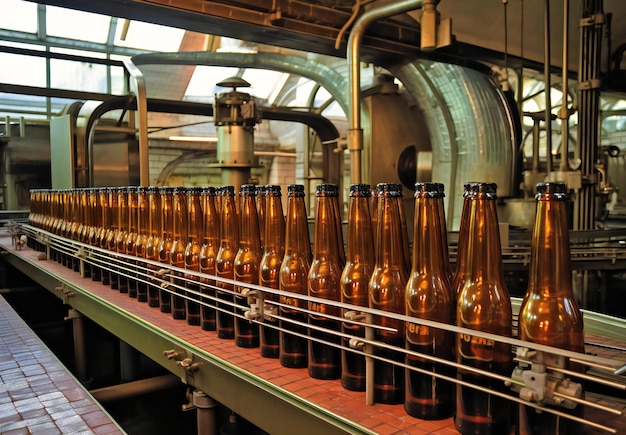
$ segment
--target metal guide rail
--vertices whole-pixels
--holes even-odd
[[[253,322],[307,339],[316,341],[364,356],[367,364],[365,405],[373,405],[373,360],[379,360],[489,393],[510,401],[576,421],[596,430],[608,433],[618,433],[618,429],[610,423],[622,417],[623,405],[620,400],[626,390],[626,350],[615,359],[588,354],[578,353],[460,327],[292,293],[239,282],[105,250],[60,237],[24,224],[22,232],[45,247],[47,258],[54,252],[77,259],[79,272],[83,277],[86,268],[92,265],[169,293],[174,296],[230,313]],[[412,324],[442,329],[457,334],[467,334],[481,339],[498,341],[512,345],[516,367],[509,377],[383,343],[374,339],[373,330],[390,329],[371,323],[374,316],[386,316]],[[366,332],[362,337],[301,322],[280,315],[280,306],[319,316],[319,312],[284,304],[265,298],[270,294],[306,301],[310,304],[327,304],[360,315],[344,318],[323,314],[327,318],[342,323],[363,326]],[[507,393],[488,389],[479,384],[471,384],[456,378],[429,371],[397,360],[393,361],[374,354],[376,348],[383,348],[489,378],[495,379],[510,387]],[[625,324],[623,320],[584,311],[586,332],[617,338],[622,337]],[[183,284],[187,282],[216,289],[216,286],[200,282],[200,278],[226,283],[244,290],[237,295],[247,297],[248,306],[243,307],[234,302],[235,291],[219,287],[219,293],[231,292],[234,297],[231,301],[190,289]],[[184,370],[183,380],[202,390],[201,376],[187,376],[199,367],[192,354],[199,351],[188,347],[185,351],[172,350],[168,357],[176,359],[178,366]],[[290,325],[326,333],[342,339],[335,343],[290,330]],[[602,394],[601,400],[594,400],[581,394],[583,382],[587,386],[594,384],[613,395]],[[589,368],[585,373],[573,372],[563,368],[567,359]],[[338,426],[351,432],[365,429],[342,420]],[[585,406],[584,418],[570,414],[569,410],[577,406]],[[64,291],[63,296],[65,302],[71,305],[70,291]],[[263,322],[268,319],[278,319],[282,322]],[[520,301],[513,301],[514,311]],[[178,343],[184,350],[186,345]]]

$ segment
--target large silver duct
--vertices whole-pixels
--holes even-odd
[[[252,54],[232,53],[218,53],[201,51],[203,52],[155,53],[137,55],[132,58],[132,62],[139,67],[152,64],[163,65],[199,65],[265,69],[294,74],[313,80],[323,86],[337,101],[344,111],[348,114],[348,79],[331,67],[315,59],[277,53],[256,53]]]
[[[504,95],[495,82],[488,76],[478,71],[464,67],[425,60],[416,60],[410,63],[390,69],[403,83],[424,113],[432,145],[432,180],[446,184],[447,191],[447,205],[448,225],[450,229],[458,229],[460,221],[463,184],[470,181],[494,182],[498,184],[498,194],[504,197],[511,196],[514,190],[515,152],[516,147],[515,120]]]

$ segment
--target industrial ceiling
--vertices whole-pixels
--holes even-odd
[[[363,59],[383,65],[410,56],[427,56],[462,64],[470,60],[481,60],[502,64],[506,56],[508,66],[515,68],[523,66],[519,59],[524,58],[524,67],[544,64],[546,30],[550,33],[552,67],[561,69],[563,54],[564,7],[568,10],[567,19],[569,32],[568,65],[570,72],[577,72],[581,20],[586,9],[604,4],[604,19],[598,16],[585,21],[594,25],[602,25],[604,30],[602,45],[602,71],[611,69],[609,50],[614,54],[626,41],[626,26],[622,25],[626,17],[626,3],[622,0],[579,0],[575,1],[523,0],[441,0],[437,6],[442,18],[451,18],[455,43],[434,52],[420,52],[420,12],[416,11],[377,22],[369,28],[363,42]],[[207,1],[197,0],[104,0],[96,2],[87,0],[44,0],[43,3],[183,28],[190,30],[289,48],[344,57],[347,38],[345,33],[336,49],[336,40],[349,21],[356,2],[365,10],[375,4],[394,2],[389,0],[370,1],[360,0],[322,0],[310,1],[288,0]]]

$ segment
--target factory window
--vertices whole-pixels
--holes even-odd
[[[19,31],[30,33],[37,33],[37,4],[18,0],[0,0],[0,29]]]
[[[18,54],[0,52],[0,65],[11,65],[14,67],[8,68],[0,68],[0,83],[30,86],[46,87],[46,62],[44,58]]]
[[[136,21],[119,20],[116,30],[115,45],[121,47],[128,47],[142,49],[147,51],[164,52],[175,52],[179,50],[180,46],[185,30]]]
[[[101,43],[107,42],[110,17],[91,13],[50,6],[46,6],[46,31],[47,35],[52,36],[77,40]]]

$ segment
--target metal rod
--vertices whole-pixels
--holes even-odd
[[[552,140],[551,117],[551,78],[550,74],[551,60],[550,22],[550,0],[544,0],[544,77],[545,99],[545,120],[546,142],[546,155],[547,173],[552,172]]]
[[[373,7],[362,14],[355,22],[350,32],[347,49],[347,56],[349,72],[350,103],[348,117],[349,124],[348,137],[348,148],[351,160],[350,175],[351,183],[360,183],[362,178],[361,161],[361,152],[363,148],[363,131],[361,125],[361,88],[360,61],[361,57],[360,50],[361,41],[367,27],[376,20],[420,8],[427,2],[423,0],[394,0],[375,3]]]
[[[172,374],[168,374],[160,376],[124,383],[117,385],[90,390],[91,395],[100,402],[110,402],[133,397],[140,395],[173,387],[181,384],[180,378]]]
[[[562,82],[562,103],[560,112],[561,126],[561,152],[560,171],[564,172],[569,169],[568,160],[569,128],[568,92],[568,51],[569,29],[569,0],[563,0],[563,49]]]

